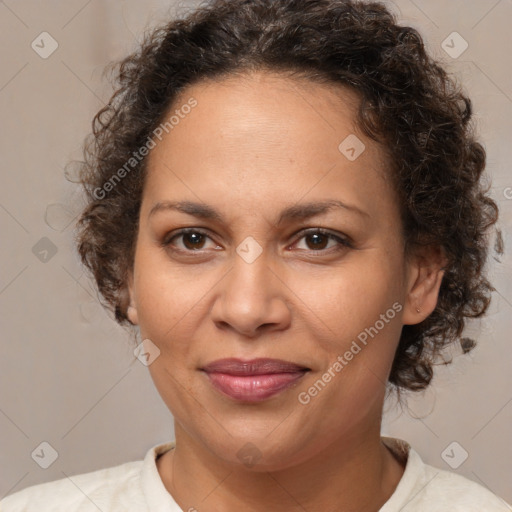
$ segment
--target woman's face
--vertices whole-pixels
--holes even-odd
[[[140,325],[141,335],[161,352],[149,366],[155,385],[176,420],[176,433],[225,460],[239,463],[252,454],[266,470],[281,468],[307,460],[336,443],[364,441],[369,432],[378,432],[386,383],[403,324],[411,320],[407,298],[416,275],[414,268],[405,261],[397,200],[386,174],[386,161],[378,146],[359,132],[353,121],[358,99],[354,92],[257,72],[249,76],[189,87],[172,109],[180,114],[150,154],[141,210],[133,274],[130,278],[130,320]],[[242,364],[260,358],[284,360],[287,366]],[[235,365],[219,366],[216,371],[204,371],[208,364],[227,358],[236,358]],[[181,211],[169,204],[188,202]],[[180,109],[192,97],[195,107]],[[187,227],[188,234],[177,233]]]

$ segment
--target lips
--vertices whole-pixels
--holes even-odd
[[[305,370],[308,370],[308,368],[289,362],[283,360],[275,359],[263,358],[244,361],[234,358],[216,360],[206,366],[202,369],[207,372],[225,373],[226,374],[244,376],[268,374],[289,373],[293,373]]]
[[[205,372],[214,388],[233,399],[242,401],[257,402],[264,400],[281,392],[295,384],[310,369],[284,360],[264,358],[243,361],[239,359],[231,358],[214,361],[200,369]]]

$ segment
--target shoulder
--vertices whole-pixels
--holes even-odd
[[[61,479],[32,486],[10,495],[0,501],[0,512],[43,512],[47,511],[64,512],[97,510],[108,511],[127,510],[141,501],[140,475],[143,461],[136,461],[77,475],[67,476]],[[138,510],[145,510],[141,506]]]
[[[477,512],[485,511],[506,512],[512,512],[512,509],[506,502],[479,483],[457,474],[431,466],[425,465],[425,469],[424,488],[418,498],[418,502],[429,506],[429,510],[443,510],[448,508],[452,511]],[[435,504],[437,508],[433,509],[432,504]]]
[[[400,460],[406,461],[405,471],[394,493],[386,504],[381,508],[380,512],[394,512],[398,510],[405,512],[433,512],[449,510],[453,512],[512,512],[512,508],[506,502],[482,485],[458,474],[449,471],[425,464],[418,453],[404,440],[386,437],[382,440]]]

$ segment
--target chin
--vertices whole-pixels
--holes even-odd
[[[286,440],[290,441],[293,437],[269,439],[268,432],[260,436],[256,435],[227,436],[220,443],[218,438],[211,444],[207,441],[213,454],[228,463],[236,466],[236,470],[244,469],[254,472],[280,471],[305,461],[309,456],[300,448],[304,448],[304,444],[296,440],[291,444],[286,444]]]

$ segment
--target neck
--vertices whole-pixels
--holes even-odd
[[[276,471],[255,471],[242,465],[235,466],[215,456],[176,425],[176,447],[157,460],[158,469],[166,488],[183,510],[213,510],[229,512],[242,509],[249,512],[261,512],[271,510],[352,510],[360,512],[376,512],[390,498],[402,476],[404,468],[380,440],[380,428],[343,437],[301,464]]]

